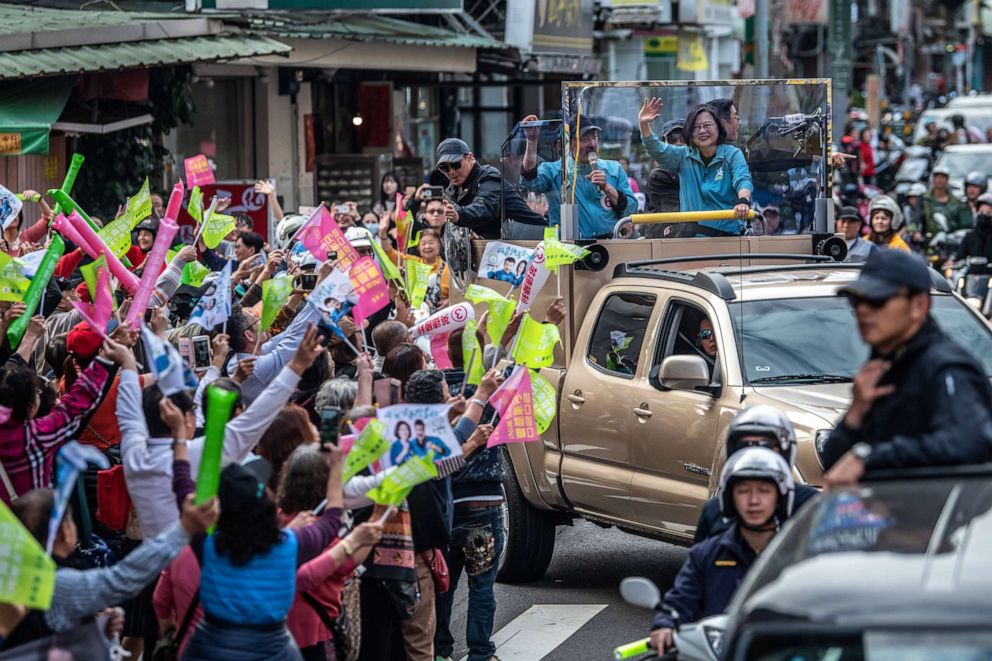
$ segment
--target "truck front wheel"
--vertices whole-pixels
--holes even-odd
[[[533,507],[525,498],[519,486],[508,457],[504,454],[502,458],[504,465],[503,489],[505,500],[505,515],[506,537],[497,580],[503,583],[520,583],[534,581],[542,577],[550,564],[554,549],[556,526],[551,516]]]

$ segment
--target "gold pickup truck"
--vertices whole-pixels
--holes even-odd
[[[777,237],[605,241],[585,264],[562,268],[544,287],[534,309],[540,311],[561,291],[569,311],[555,365],[541,371],[558,391],[557,417],[540,442],[506,445],[507,542],[499,579],[505,582],[533,581],[543,575],[553,555],[556,526],[580,518],[678,544],[690,544],[701,505],[713,494],[724,457],[724,429],[739,409],[765,403],[783,410],[795,426],[799,444],[796,479],[816,486],[823,475],[816,451],[849,401],[852,377],[867,356],[846,300],[836,295],[837,289],[857,277],[859,266],[814,256],[816,239],[808,235]],[[933,272],[934,316],[950,335],[982,357],[987,372],[992,376],[992,327],[957,295],[942,276]],[[474,242],[472,251],[477,264],[485,242]]]

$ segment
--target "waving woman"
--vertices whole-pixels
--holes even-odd
[[[733,209],[737,219],[744,218],[750,208],[753,185],[749,169],[742,152],[737,148],[728,144],[726,128],[710,106],[703,104],[696,106],[685,118],[684,133],[688,140],[688,145],[676,145],[664,143],[651,130],[651,123],[661,115],[662,102],[659,98],[644,100],[638,118],[642,141],[649,154],[665,169],[679,172],[681,211],[701,211]],[[697,236],[739,236],[742,229],[741,220],[722,220],[718,221],[703,221],[697,224]]]

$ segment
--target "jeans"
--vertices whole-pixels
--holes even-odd
[[[494,584],[498,570],[498,559],[505,543],[500,504],[495,502],[492,507],[462,508],[455,506],[453,527],[449,549],[445,554],[450,576],[450,588],[446,593],[437,596],[438,611],[435,647],[437,656],[450,657],[454,650],[454,640],[450,630],[451,613],[454,594],[463,568],[467,574],[469,590],[466,633],[469,661],[487,661],[495,652],[495,646],[491,641],[495,610]]]

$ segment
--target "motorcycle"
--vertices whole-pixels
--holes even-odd
[[[946,218],[943,213],[935,213],[933,218],[940,230],[930,238],[928,243],[929,259],[931,266],[939,271],[943,272],[943,265],[954,256],[969,230],[965,229],[950,231]]]
[[[950,276],[950,281],[956,292],[966,300],[971,306],[980,311],[988,319],[992,313],[992,291],[989,286],[992,275],[992,267],[986,257],[976,256],[966,258],[964,262],[955,264]]]
[[[716,615],[692,623],[682,624],[677,612],[673,610],[671,614],[674,622],[674,651],[660,654],[650,648],[650,639],[647,638],[614,648],[614,657],[616,661],[638,657],[643,661],[654,659],[665,661],[716,661],[720,654],[720,644],[728,619],[726,615]],[[651,580],[641,577],[628,577],[621,582],[620,589],[621,595],[627,603],[647,609],[654,610],[661,604],[662,596],[661,591]]]

